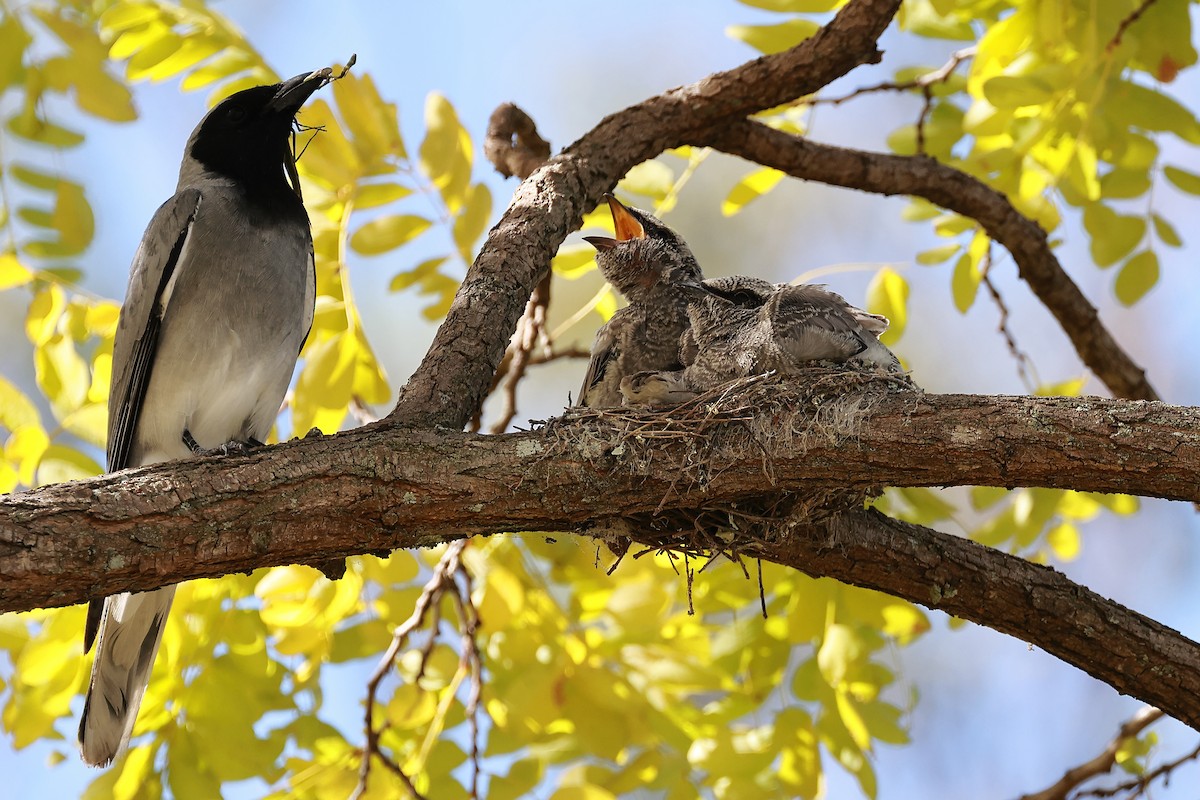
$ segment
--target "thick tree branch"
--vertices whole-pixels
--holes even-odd
[[[1029,642],[1122,692],[1158,708],[1200,731],[1200,645],[1173,630],[1075,584],[1055,570],[1003,554],[973,542],[891,519],[873,511],[848,514],[830,526],[825,538],[816,542],[804,537],[792,537],[770,551],[771,559],[814,576],[832,577],[843,582],[877,590],[972,621]]]
[[[1011,252],[1020,274],[1046,308],[1054,315],[1086,366],[1118,397],[1149,400],[1159,399],[1143,372],[1103,326],[1096,310],[1064,270],[1049,245],[1046,233],[1034,222],[1018,212],[1005,196],[973,177],[925,156],[900,156],[859,151],[817,143],[772,129],[752,120],[740,120],[723,127],[710,129],[689,143],[712,147],[804,179],[880,194],[918,196],[979,222],[991,238]]]
[[[723,504],[795,490],[948,485],[1040,486],[1200,501],[1200,409],[1153,403],[1080,398],[991,397],[897,393],[884,398],[850,430],[806,435],[812,416],[793,416],[797,445],[785,450],[778,417],[766,412],[759,424],[773,426],[770,442],[754,438],[755,419],[715,424],[679,448],[655,432],[672,430],[672,417],[641,412],[579,412],[546,430],[492,437],[448,431],[395,430],[383,422],[329,437],[309,437],[239,457],[194,459],[117,473],[0,498],[0,612],[67,604],[98,596],[277,564],[308,563],[361,553],[431,545],[457,538],[510,531],[582,530],[619,514],[634,515]],[[702,486],[692,485],[687,477],[698,457],[707,469]],[[731,449],[706,438],[719,429],[744,445]],[[637,438],[626,442],[629,425],[636,425]]]
[[[820,32],[789,51],[764,57],[664,93],[608,117],[523,182],[500,222],[492,229],[478,258],[470,269],[425,359],[401,392],[390,419],[410,425],[461,428],[468,423],[483,398],[531,292],[567,234],[579,226],[582,217],[633,166],[691,138],[693,132],[787,102],[816,91],[861,64],[878,61],[877,40],[898,10],[900,0],[852,0]]]
[[[930,396],[903,392],[885,396],[860,420],[853,403],[793,416],[787,387],[766,384],[780,403],[758,415],[736,417],[680,439],[677,418],[662,414],[576,410],[566,419],[532,433],[492,436],[373,425],[335,436],[296,441],[240,457],[185,460],[22,493],[0,500],[0,611],[73,603],[91,597],[262,567],[429,545],[467,536],[512,531],[574,531],[596,536],[623,536],[658,547],[666,534],[644,525],[656,512],[666,521],[704,509],[724,514],[789,492],[820,493],[885,484],[919,486],[947,484],[1042,485],[1198,500],[1200,491],[1200,409],[1090,398]],[[739,552],[909,599],[1020,637],[1189,724],[1200,727],[1200,651],[1185,637],[1093,594],[1052,570],[946,534],[855,511],[823,523],[734,543]],[[786,423],[796,444],[790,449],[776,448]],[[754,438],[765,423],[772,436]]]

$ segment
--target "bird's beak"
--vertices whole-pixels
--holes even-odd
[[[605,251],[610,250],[617,246],[618,240],[611,237],[601,236],[588,236],[582,238],[599,251]]]
[[[640,221],[622,204],[611,194],[606,194],[605,198],[610,208],[616,234],[617,241],[622,241],[645,238],[645,231]]]
[[[328,67],[309,73],[298,75],[280,84],[276,93],[268,105],[271,110],[293,116],[313,93],[328,83],[333,79],[333,70]]]

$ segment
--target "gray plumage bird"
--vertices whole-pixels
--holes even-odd
[[[688,309],[690,325],[680,337],[680,361],[684,368],[673,371],[648,371],[626,376],[620,386],[626,404],[667,405],[688,401],[710,388],[743,377],[774,371],[784,374],[798,374],[819,362],[857,362],[874,366],[898,376],[904,373],[898,360],[877,338],[889,327],[887,318],[853,307],[840,296],[818,285],[774,284],[753,276],[731,276],[696,282],[680,282],[678,289],[691,297]]]
[[[136,252],[115,339],[109,413],[108,468],[114,470],[190,456],[211,449],[258,444],[268,436],[313,319],[315,295],[313,248],[308,217],[301,200],[289,139],[297,112],[312,94],[332,78],[328,68],[275,84],[250,88],[226,98],[205,116],[187,142],[175,195],[156,211]],[[117,595],[90,603],[84,652],[96,641],[96,654],[78,735],[83,760],[92,765],[108,765],[127,743],[149,678],[174,594],[174,586],[149,592]]]
[[[598,330],[591,351],[591,358],[577,402],[592,408],[622,405],[621,382],[624,377],[641,371],[679,369],[679,338],[688,325],[688,296],[679,289],[681,282],[695,283],[702,279],[701,270],[690,249],[680,236],[648,212],[624,206],[611,195],[606,195],[614,223],[615,237],[585,237],[597,250],[597,263],[606,280],[629,301],[629,305],[619,310]]]
[[[888,319],[851,306],[843,297],[818,285],[781,285],[768,290],[761,279],[740,278],[725,287],[710,282],[686,287],[693,297],[688,309],[695,354],[687,358],[686,381],[695,387],[710,387],[736,378],[771,371],[793,375],[820,361],[844,362],[853,360],[901,375],[903,371],[898,360],[878,338],[888,327]]]

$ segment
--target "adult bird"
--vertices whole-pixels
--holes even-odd
[[[605,195],[614,223],[615,237],[590,236],[584,238],[596,248],[598,267],[608,282],[629,301],[629,305],[619,310],[598,330],[591,351],[591,357],[577,401],[579,405],[591,407],[620,406],[622,402],[621,379],[639,371],[679,369],[679,338],[688,325],[688,296],[679,289],[680,283],[696,283],[702,279],[701,270],[689,247],[680,236],[648,212],[625,206],[610,195]]]
[[[281,83],[242,90],[223,100],[201,120],[186,144],[175,195],[154,214],[135,255],[114,344],[107,451],[109,471],[207,452],[261,444],[276,417],[314,315],[315,277],[310,222],[301,200],[289,138],[299,109],[313,93],[333,78],[328,67]],[[174,586],[141,593],[116,595],[91,602],[85,631],[84,652],[96,642],[96,653],[78,734],[83,761],[99,767],[110,763],[127,743],[152,669],[174,593]]]

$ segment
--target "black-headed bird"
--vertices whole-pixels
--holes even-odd
[[[315,287],[313,248],[309,220],[300,197],[290,139],[296,114],[313,93],[333,78],[328,67],[281,83],[242,90],[221,101],[199,123],[186,145],[175,195],[156,211],[135,254],[114,344],[107,453],[109,471],[150,464],[212,450],[262,443],[275,420],[314,315]],[[109,764],[128,742],[150,675],[174,594],[174,586],[148,592],[119,594],[90,603],[84,652],[96,642],[96,654],[78,734],[83,761],[96,766]]]

